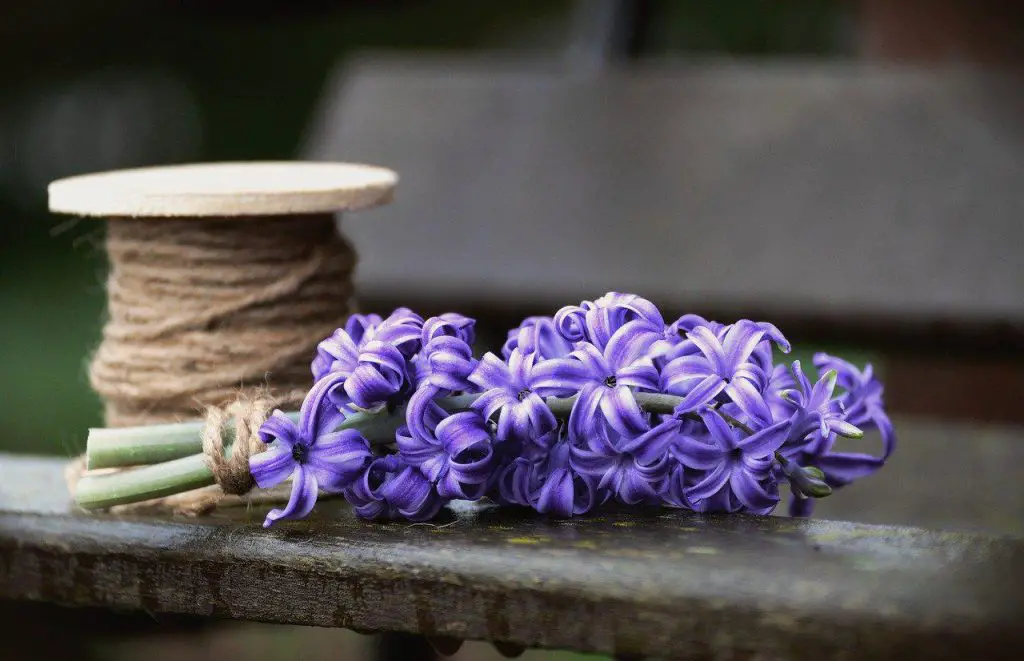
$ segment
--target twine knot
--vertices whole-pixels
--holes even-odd
[[[242,496],[256,486],[250,470],[249,461],[251,456],[261,451],[265,446],[258,433],[261,426],[268,418],[275,405],[274,401],[266,397],[250,397],[243,396],[226,406],[212,406],[207,408],[202,436],[204,459],[213,474],[217,484],[225,494]],[[229,449],[225,449],[225,438],[234,435]],[[229,424],[234,419],[234,425]]]

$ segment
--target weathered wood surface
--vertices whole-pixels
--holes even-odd
[[[1024,239],[1024,123],[1022,81],[960,69],[924,69],[838,62],[648,64],[576,77],[553,63],[465,57],[409,58],[375,55],[349,62],[330,83],[303,156],[387,164],[403,176],[399,194],[391,207],[344,224],[362,256],[357,278],[362,300],[437,301],[444,306],[525,306],[545,310],[614,290],[642,293],[674,311],[757,314],[776,320],[809,320],[841,332],[853,323],[936,334],[995,335],[1024,350],[1024,263],[1014,252]]]
[[[612,511],[566,523],[475,508],[436,524],[371,524],[354,520],[342,502],[324,503],[311,520],[268,531],[261,529],[262,509],[226,511],[200,519],[107,516],[72,512],[62,482],[60,461],[0,456],[0,597],[260,621],[422,633],[544,647],[675,658],[856,659],[965,658],[1016,659],[1024,652],[1024,540],[975,534],[772,517],[698,517],[676,511],[640,515]]]

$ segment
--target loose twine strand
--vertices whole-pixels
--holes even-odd
[[[110,270],[108,278],[108,319],[88,372],[91,385],[104,401],[106,424],[111,427],[135,426],[204,417],[203,451],[218,486],[131,505],[118,506],[112,510],[159,508],[195,514],[248,493],[254,485],[249,470],[249,456],[263,448],[257,430],[273,408],[299,405],[310,382],[309,364],[317,343],[342,324],[350,309],[356,256],[351,244],[338,233],[332,214],[305,217],[253,217],[226,219],[110,219],[106,241]],[[224,447],[225,430],[234,419],[235,441],[227,454]],[[82,468],[70,465],[67,479],[72,490]]]

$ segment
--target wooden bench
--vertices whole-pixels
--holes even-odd
[[[577,520],[557,521],[482,508],[461,510],[432,524],[372,524],[355,520],[344,503],[325,501],[308,521],[264,531],[261,508],[224,510],[203,518],[87,514],[74,511],[64,486],[61,460],[0,455],[0,598],[207,617],[421,634],[535,647],[601,652],[622,657],[817,659],[842,658],[901,659],[1017,659],[1024,650],[1024,536],[1024,494],[1017,475],[1024,453],[1024,429],[993,426],[963,426],[900,419],[902,446],[887,469],[824,502],[822,509],[877,523],[795,520],[784,517],[705,517],[665,510],[636,513],[610,510]],[[898,522],[932,527],[877,525]]]

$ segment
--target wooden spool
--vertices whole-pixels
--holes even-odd
[[[318,222],[330,234],[335,214],[378,206],[391,201],[398,178],[395,172],[384,168],[358,164],[311,162],[233,162],[163,166],[89,174],[54,181],[49,187],[49,209],[56,213],[106,218],[112,231],[118,221],[149,219],[183,231],[180,221],[219,222],[213,231],[233,231],[225,240],[239,242],[252,233],[236,224],[251,224],[257,232],[255,220],[284,219],[298,223]],[[93,386],[106,402],[107,426],[146,424],[187,417],[192,404],[223,405],[233,384],[247,389],[266,374],[266,387],[292,392],[302,384],[302,370],[307,369],[317,337],[302,341],[296,356],[265,367],[259,365],[223,386],[196,394],[182,391],[165,397],[166,406],[146,403],[141,395],[136,401],[119,393],[116,398],[93,377]],[[169,381],[195,369],[185,361],[158,367],[166,372]],[[134,379],[143,380],[139,370],[126,369],[115,378],[130,387]],[[340,321],[352,308],[350,303],[340,302],[337,312]],[[190,296],[189,305],[201,304],[202,291]],[[274,286],[274,280],[258,285],[265,290]],[[209,305],[226,305],[223,296]],[[194,332],[205,332],[200,324]],[[351,278],[344,284],[351,290]],[[110,369],[105,380],[110,385]]]

